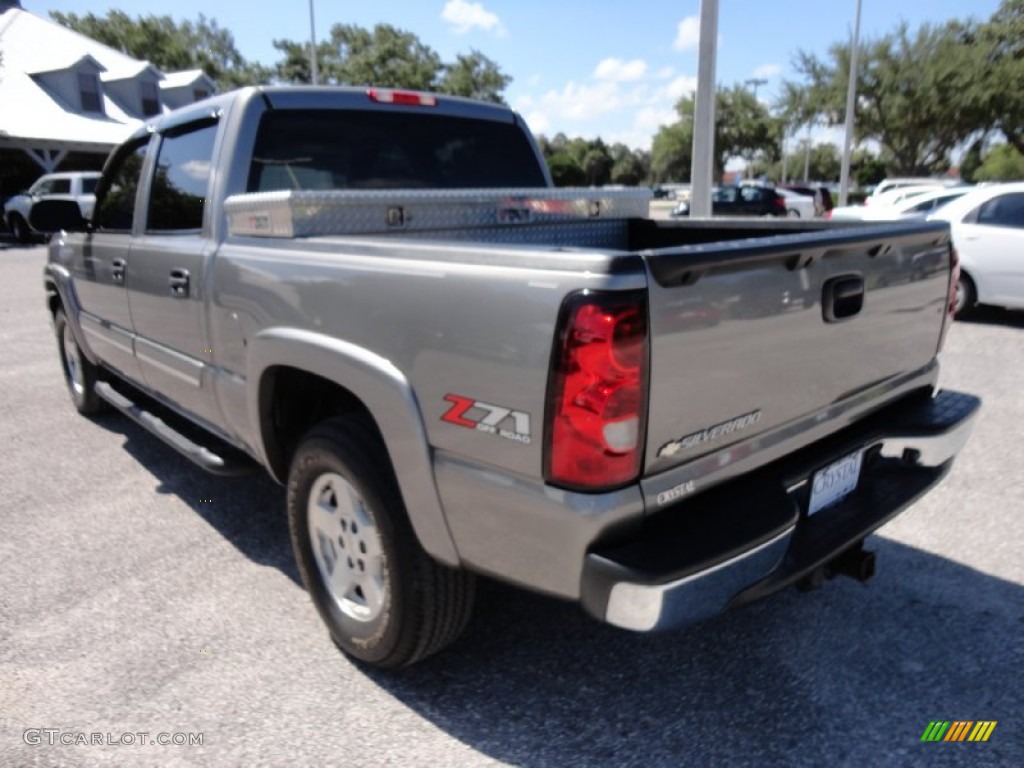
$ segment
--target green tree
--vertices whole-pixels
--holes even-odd
[[[468,55],[457,54],[455,63],[442,65],[442,73],[437,88],[438,92],[501,104],[506,104],[501,94],[511,81],[511,77],[503,73],[495,62],[478,51],[472,49]]]
[[[1024,155],[1008,142],[996,146],[986,155],[981,165],[973,175],[975,181],[1019,181],[1024,180]]]
[[[964,96],[975,100],[969,106],[982,115],[983,128],[1001,131],[1009,144],[1024,155],[1024,93],[1019,85],[1024,79],[1024,0],[1004,0],[990,20],[979,28],[976,36],[968,41],[974,45],[983,62],[971,91]]]
[[[178,25],[170,16],[149,15],[133,18],[122,11],[110,10],[105,17],[89,13],[82,15],[71,13],[51,12],[51,17],[60,24],[136,58],[151,62],[161,70],[170,71],[200,68],[216,82],[218,87],[228,89],[242,85],[263,83],[269,80],[270,70],[256,63],[247,61],[239,52],[230,31],[220,28],[216,21],[201,14],[196,22],[185,21]]]
[[[719,88],[716,94],[716,109],[714,173],[716,179],[721,179],[727,160],[732,157],[743,157],[750,161],[759,157],[769,162],[779,160],[783,121],[772,116],[767,107],[756,99],[751,91],[743,86],[736,85],[729,88]],[[681,98],[676,107],[680,120],[672,125],[660,128],[652,144],[652,175],[655,181],[673,181],[688,180],[690,176],[695,102],[694,95]]]
[[[547,160],[553,183],[558,187],[581,186],[586,183],[586,174],[574,158],[566,152],[557,152]]]
[[[370,31],[355,25],[334,24],[330,31],[330,45],[323,66],[325,80],[348,85],[395,87],[417,90],[429,90],[435,86],[442,68],[441,58],[433,49],[421,42],[417,36],[388,24],[378,24]]]
[[[982,103],[976,83],[984,75],[983,52],[972,42],[978,32],[969,24],[953,21],[939,26],[923,25],[914,33],[903,23],[894,32],[862,44],[858,57],[856,140],[876,139],[891,157],[894,172],[906,174],[928,174],[948,168],[949,154],[978,130]],[[802,84],[788,83],[784,88],[784,110],[795,120],[817,118],[833,126],[845,120],[845,97],[850,67],[850,46],[846,43],[833,44],[825,60],[805,52],[798,53],[795,64],[805,80]]]
[[[692,173],[692,147],[693,139],[691,123],[677,122],[671,125],[661,127],[652,142],[651,159],[651,177],[654,182],[682,182],[690,180]]]
[[[613,162],[610,179],[613,184],[632,186],[636,186],[646,181],[650,174],[650,156],[647,152],[631,149],[622,143],[616,143],[609,148],[609,155]]]

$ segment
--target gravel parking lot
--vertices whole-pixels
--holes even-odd
[[[840,579],[809,595],[793,591],[682,632],[651,637],[626,634],[590,621],[576,607],[487,583],[468,633],[451,650],[413,669],[389,676],[357,668],[335,650],[297,579],[283,515],[284,493],[267,478],[221,479],[206,475],[127,420],[111,415],[92,420],[77,417],[67,399],[43,302],[41,278],[45,249],[0,246],[0,446],[0,765],[344,765],[348,766],[599,765],[1024,765],[1024,312],[987,311],[953,328],[944,355],[944,385],[982,395],[986,406],[974,435],[945,484],[874,537],[879,575],[866,586]],[[988,743],[920,743],[929,720],[998,720]],[[60,744],[61,732],[69,742],[99,734],[104,744]],[[202,745],[172,743],[180,735],[201,734]]]

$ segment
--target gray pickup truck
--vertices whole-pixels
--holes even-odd
[[[867,226],[798,221],[661,221],[648,218],[648,194],[634,190],[552,189],[545,165],[520,117],[505,108],[441,96],[376,89],[246,88],[159,118],[113,153],[104,169],[91,222],[59,200],[36,208],[38,229],[62,232],[52,240],[43,282],[72,403],[85,415],[113,405],[210,472],[235,473],[262,467],[287,488],[287,510],[295,556],[309,594],[337,644],[357,660],[386,669],[407,665],[450,644],[469,620],[477,573],[578,602],[595,618],[636,632],[680,627],[795,584],[812,586],[838,573],[866,581],[875,565],[863,539],[941,480],[967,438],[980,402],[970,395],[937,390],[938,356],[948,327],[957,264],[947,224],[929,222]]]

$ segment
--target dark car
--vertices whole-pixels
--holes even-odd
[[[788,214],[784,198],[771,188],[755,186],[727,186],[714,189],[712,196],[712,214],[716,216],[745,216],[754,217],[775,216],[784,217]],[[671,213],[672,216],[688,216],[690,212],[690,204],[688,200],[679,203]]]
[[[779,185],[779,187],[800,194],[814,198],[816,211],[816,215],[821,216],[834,208],[834,203],[830,190],[824,186],[813,186],[791,185]]]

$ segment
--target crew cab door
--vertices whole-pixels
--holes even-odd
[[[212,163],[217,131],[217,119],[207,118],[172,128],[156,136],[155,161],[145,189],[145,222],[134,242],[128,276],[128,300],[136,336],[135,351],[147,386],[191,414],[215,423],[217,410],[211,386],[205,380],[213,354],[209,345],[205,313],[204,264],[215,248],[203,223],[211,184]]]
[[[87,233],[67,235],[68,244],[74,246],[71,268],[75,290],[80,306],[79,321],[89,345],[105,364],[139,383],[143,379],[133,352],[133,336],[126,287],[139,184],[150,138],[146,136],[122,146],[110,160],[99,188],[99,200],[93,212],[92,230]]]

